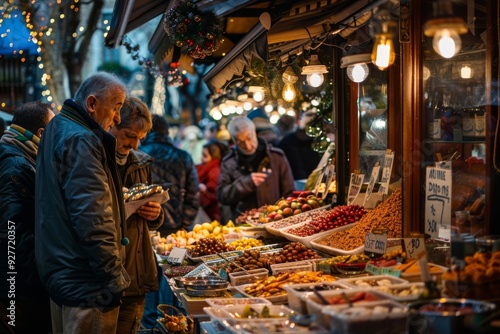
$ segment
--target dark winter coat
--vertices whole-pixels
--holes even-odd
[[[116,140],[96,123],[84,109],[71,100],[66,100],[60,114],[56,115],[45,129],[40,143],[37,158],[36,193],[36,218],[35,229],[37,237],[35,246],[40,277],[52,300],[61,305],[87,307],[105,306],[110,307],[118,306],[123,291],[128,287],[130,280],[124,268],[125,249],[120,243],[122,219],[125,215],[121,184],[115,162],[115,152]]]
[[[271,174],[267,177],[266,182],[257,187],[253,184],[250,173],[256,172],[241,162],[240,153],[235,147],[222,159],[221,168],[217,190],[217,198],[221,204],[230,206],[232,213],[231,219],[234,221],[242,212],[265,205],[273,204],[281,198],[291,195],[294,189],[294,181],[290,166],[282,150],[264,143],[260,138],[258,150],[264,149],[267,155],[270,159]]]
[[[7,298],[10,284],[7,280],[7,272],[17,272],[15,280],[15,294],[17,298],[32,298],[37,295],[48,297],[39,279],[35,256],[35,239],[34,235],[35,229],[35,166],[25,155],[22,149],[13,145],[2,143],[0,147],[0,250],[0,266],[1,270],[0,281],[0,292],[3,298]],[[8,265],[8,259],[13,260],[13,267]]]
[[[125,296],[139,296],[149,292],[158,290],[158,274],[149,231],[155,230],[162,225],[164,216],[162,211],[160,215],[155,221],[149,221],[136,214],[132,214],[127,220],[127,236],[130,242],[126,248],[125,246],[126,256],[125,267],[131,279],[131,283],[124,293]],[[138,150],[132,150],[129,154],[124,168],[124,172],[122,176],[122,186],[129,188],[135,184],[140,183],[152,184],[151,170],[150,165],[153,160],[150,156]]]
[[[169,201],[162,204],[165,214],[164,224],[158,229],[164,235],[183,228],[190,229],[199,209],[199,199],[198,178],[195,166],[189,153],[174,146],[168,136],[150,132],[141,144],[140,149],[144,152],[153,157],[154,160],[151,165],[153,177],[153,182],[162,185],[164,189],[169,189]]]
[[[293,132],[285,136],[278,145],[284,152],[290,164],[292,171],[295,180],[307,179],[313,170],[316,169],[322,157],[321,154],[312,149],[313,138],[307,135],[304,129],[298,129]]]

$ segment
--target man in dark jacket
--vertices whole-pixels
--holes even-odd
[[[40,102],[28,102],[18,107],[15,112],[11,126],[0,139],[0,250],[0,295],[0,333],[31,333],[34,326],[41,333],[49,333],[51,329],[49,296],[41,284],[36,266],[35,251],[35,206],[34,208],[36,159],[40,137],[47,124],[54,116],[50,105]]]
[[[174,233],[180,229],[191,229],[199,207],[198,175],[195,166],[191,157],[187,152],[174,146],[168,135],[168,122],[161,116],[157,115],[153,115],[153,126],[152,130],[141,143],[141,150],[154,158],[151,167],[153,175],[153,182],[162,185],[164,189],[169,189],[170,200],[162,204],[165,214],[164,224],[158,229],[163,236]]]
[[[37,264],[42,282],[50,294],[53,331],[57,333],[115,333],[121,296],[130,283],[130,279],[124,267],[125,252],[124,247],[128,241],[122,232],[124,228],[125,213],[121,183],[116,167],[115,138],[106,131],[120,122],[120,109],[127,95],[127,88],[117,76],[100,71],[85,80],[78,89],[73,100],[66,100],[61,111],[45,128],[37,158],[36,193],[36,218],[35,229],[37,237],[35,245]]]
[[[233,222],[242,212],[255,208],[274,203],[281,198],[291,195],[294,189],[294,182],[290,166],[282,150],[272,147],[257,137],[254,124],[249,118],[242,116],[235,116],[228,125],[228,129],[235,144],[230,153],[225,156],[222,161],[217,190],[217,198],[221,204],[230,206],[232,211],[232,218]]]
[[[130,242],[126,249],[126,256],[125,267],[131,279],[131,285],[125,290],[120,308],[117,333],[129,334],[137,332],[144,310],[146,293],[158,290],[158,274],[149,231],[156,230],[163,222],[163,213],[160,203],[151,201],[142,206],[127,219],[127,236]],[[110,133],[116,137],[117,141],[116,155],[118,168],[120,173],[123,187],[129,188],[138,183],[152,184],[152,178],[150,165],[153,160],[150,156],[138,150],[139,141],[144,138],[152,126],[151,115],[147,106],[140,99],[128,96],[120,112],[122,122],[111,129]]]

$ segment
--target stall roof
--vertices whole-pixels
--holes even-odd
[[[225,22],[224,37],[225,41],[210,61],[218,63],[203,77],[212,90],[220,88],[234,75],[240,74],[244,67],[249,64],[254,55],[266,61],[271,54],[275,57],[287,57],[309,47],[315,38],[325,38],[329,35],[336,34],[346,37],[369,19],[374,8],[392,0],[323,0],[319,1],[261,0],[201,0],[195,2],[200,9],[211,10]],[[116,0],[110,28],[105,42],[108,47],[117,47],[124,35],[167,11],[176,2],[161,0]],[[148,44],[149,51],[159,60],[163,55],[166,35],[161,21]],[[269,16],[263,22],[262,14]]]

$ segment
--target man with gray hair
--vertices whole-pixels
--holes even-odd
[[[117,76],[103,72],[98,72],[85,80],[78,89],[73,100],[69,99],[65,101],[61,111],[45,128],[37,158],[36,193],[36,220],[35,227],[37,238],[35,244],[38,267],[41,279],[51,298],[52,325],[54,333],[116,333],[121,294],[130,285],[130,279],[124,267],[125,252],[123,247],[128,243],[124,229],[125,213],[121,182],[116,166],[116,140],[108,131],[115,125],[120,123],[120,110],[127,95],[127,87]]]
[[[225,156],[221,163],[221,168],[217,190],[217,198],[222,205],[228,205],[231,209],[231,217],[226,217],[234,221],[242,212],[265,205],[273,204],[281,198],[291,195],[294,189],[294,181],[290,166],[282,150],[271,146],[257,136],[254,123],[248,118],[244,116],[236,116],[228,123],[228,129],[235,144],[230,153]]]

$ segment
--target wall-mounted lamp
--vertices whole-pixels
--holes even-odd
[[[301,74],[303,75],[307,75],[306,79],[309,85],[313,87],[318,87],[322,85],[324,80],[324,73],[328,73],[328,70],[326,66],[321,64],[318,59],[318,55],[311,55],[310,60],[308,65],[303,67]]]
[[[377,66],[380,70],[384,70],[395,62],[395,53],[393,41],[393,34],[390,28],[394,27],[394,23],[390,21],[382,23],[382,33],[376,34],[375,39],[373,50],[371,54],[371,60],[375,66]]]
[[[253,98],[256,102],[260,102],[264,100],[265,96],[265,90],[263,87],[259,86],[249,86],[248,93],[253,93]]]
[[[341,68],[347,67],[347,74],[350,80],[357,83],[363,82],[369,74],[369,69],[366,63],[371,61],[371,54],[359,54],[353,55],[345,56],[341,58]]]
[[[451,58],[460,51],[462,42],[459,35],[467,33],[468,29],[463,19],[458,17],[453,17],[453,11],[451,1],[443,0],[435,4],[434,12],[436,18],[430,19],[424,24],[424,34],[428,37],[433,37],[433,42],[432,44],[435,52],[445,58]]]
[[[460,74],[462,79],[468,79],[472,78],[473,74],[473,71],[469,64],[464,64],[461,68]]]
[[[284,83],[284,87],[282,93],[283,98],[285,101],[290,102],[294,100],[296,96],[296,92],[294,87],[294,83],[298,80],[298,76],[294,73],[293,69],[289,65],[282,76],[282,79]]]

